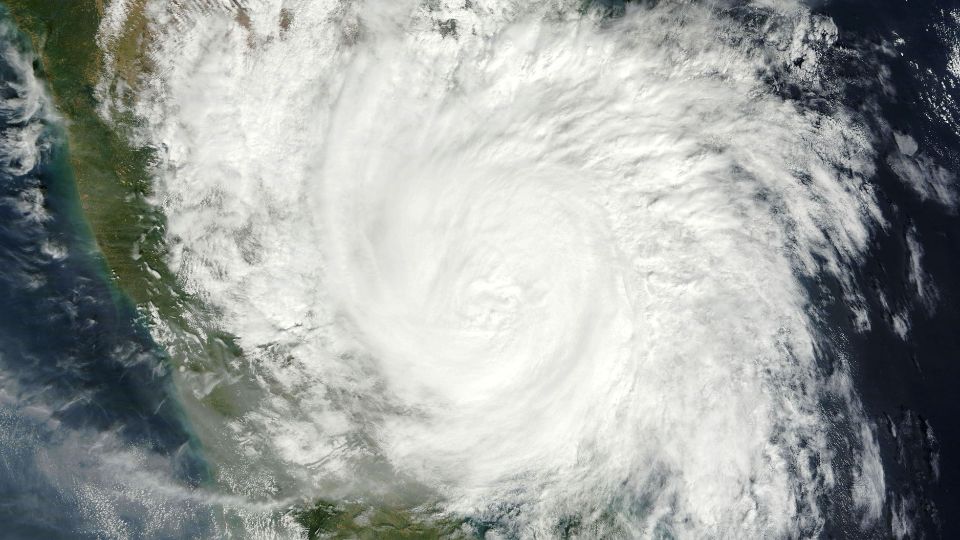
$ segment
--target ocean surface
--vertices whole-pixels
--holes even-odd
[[[957,71],[958,5],[950,2],[894,2],[877,7],[863,2],[842,2],[822,7],[842,28],[850,29],[840,40],[853,49],[893,34],[895,48],[882,63],[869,58],[841,68],[856,73],[876,73],[875,83],[848,89],[846,99],[853,107],[874,97],[880,118],[899,133],[908,134],[942,170],[944,186],[953,194],[942,198],[918,195],[914,184],[903,185],[903,171],[896,158],[889,157],[880,164],[873,180],[882,191],[881,203],[890,226],[878,237],[861,269],[859,279],[874,292],[868,296],[871,312],[890,318],[892,303],[910,311],[910,329],[904,338],[893,326],[875,328],[852,344],[858,353],[857,386],[873,422],[880,426],[879,437],[886,477],[894,493],[889,504],[910,517],[903,521],[916,536],[946,538],[958,534],[960,523],[954,516],[960,505],[960,471],[956,457],[960,444],[960,430],[956,421],[960,403],[950,397],[960,376],[960,343],[958,301],[960,293],[960,224],[955,205],[960,165],[960,83]],[[936,298],[934,308],[927,303],[928,295],[914,293],[920,286],[909,274],[917,253],[922,253],[924,272]],[[888,156],[911,149],[908,141],[894,137]]]
[[[34,57],[27,39],[16,31],[5,12],[0,20],[0,82],[2,86],[0,158],[0,297],[4,298],[0,319],[0,534],[4,538],[102,538],[150,532],[139,525],[142,514],[157,511],[144,505],[130,479],[137,474],[167,475],[189,486],[198,486],[207,476],[206,466],[191,439],[189,425],[179,410],[162,350],[155,344],[130,302],[113,289],[108,272],[83,221],[62,124],[35,72]],[[110,504],[112,515],[104,517],[90,507]],[[190,530],[188,522],[174,524],[179,531]],[[191,517],[178,511],[178,519]]]
[[[373,9],[348,2],[294,7],[268,2],[156,9],[152,61],[161,68],[132,110],[143,118],[139,140],[158,149],[157,198],[169,220],[170,266],[245,351],[228,371],[205,358],[176,358],[178,345],[156,313],[119,293],[84,221],[64,129],[27,38],[0,15],[0,538],[289,538],[337,534],[333,519],[353,515],[343,534],[426,538],[440,522],[446,536],[499,538],[692,537],[954,538],[960,530],[960,153],[960,5],[948,2],[605,2],[601,11],[539,11],[493,0]],[[250,400],[239,414],[209,405],[216,389]],[[128,12],[115,1],[102,30],[105,44]],[[378,504],[406,514],[402,526],[365,508]],[[300,514],[320,500],[324,514]]]

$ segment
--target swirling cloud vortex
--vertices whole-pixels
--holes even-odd
[[[622,19],[601,21],[563,5],[534,9],[488,0],[434,5],[361,6],[326,1],[298,8],[278,27],[279,2],[248,8],[242,25],[225,9],[153,14],[162,39],[151,54],[162,75],[139,98],[151,141],[168,152],[159,179],[176,266],[192,288],[220,310],[223,324],[252,356],[280,348],[294,362],[257,361],[281,388],[261,405],[267,412],[247,418],[276,457],[317,477],[341,474],[358,453],[379,455],[396,475],[434,489],[448,511],[508,522],[522,535],[551,530],[563,516],[577,515],[635,533],[783,535],[816,532],[823,523],[821,496],[845,473],[855,480],[847,489],[868,518],[883,500],[882,481],[862,472],[875,444],[866,429],[853,465],[834,461],[822,399],[839,396],[851,419],[859,414],[845,368],[826,373],[817,359],[841,354],[829,347],[805,284],[824,275],[837,280],[856,303],[847,274],[877,218],[872,193],[864,184],[872,158],[867,139],[843,108],[817,113],[773,94],[764,77],[796,48],[831,39],[825,34],[802,40],[819,21],[792,4],[752,6],[770,22],[765,30],[747,29],[713,8],[665,1],[654,7],[631,7]],[[340,444],[360,432],[364,444]]]

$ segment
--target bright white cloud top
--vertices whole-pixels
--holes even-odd
[[[621,19],[582,16],[575,1],[441,0],[434,2],[255,2],[241,12],[224,2],[149,2],[152,74],[134,99],[144,142],[162,150],[156,196],[167,217],[172,266],[244,350],[245,371],[261,390],[250,411],[232,420],[223,437],[237,440],[236,467],[223,465],[224,482],[239,494],[260,497],[360,497],[389,493],[438,504],[442,514],[473,517],[508,536],[549,537],[573,518],[597,534],[668,535],[684,538],[809,536],[823,528],[828,498],[849,500],[866,524],[878,518],[884,499],[884,479],[873,434],[862,418],[843,354],[812,291],[820,279],[835,281],[854,308],[860,301],[850,273],[880,220],[868,179],[874,158],[869,136],[841,106],[815,111],[776,95],[767,82],[777,66],[803,57],[795,83],[816,84],[819,51],[837,37],[832,23],[787,0],[748,6],[753,26],[712,4],[673,2],[630,8]],[[107,44],[127,14],[124,3],[114,2],[101,34]],[[201,394],[222,380],[209,373],[191,387]],[[854,434],[838,443],[837,425]],[[262,480],[282,469],[284,480]]]

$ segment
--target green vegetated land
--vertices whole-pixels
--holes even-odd
[[[116,125],[109,125],[98,115],[95,88],[102,71],[103,55],[96,42],[98,27],[103,13],[105,0],[3,0],[19,28],[30,37],[41,62],[42,76],[46,79],[58,109],[66,118],[71,164],[74,170],[83,210],[117,286],[140,307],[154,304],[165,318],[177,319],[185,310],[185,296],[165,263],[164,216],[146,200],[151,188],[148,170],[155,156],[149,149],[133,147],[121,127],[135,123],[134,118],[120,118]],[[138,78],[150,68],[144,51],[149,38],[143,8],[146,0],[134,0],[131,4],[124,34],[111,44],[117,77],[136,89]],[[618,0],[600,0],[602,5]]]
[[[74,170],[83,210],[117,286],[139,306],[152,302],[160,308],[171,308],[172,290],[159,291],[176,283],[163,262],[162,236],[164,223],[161,214],[145,201],[151,187],[147,169],[153,157],[148,150],[133,148],[122,134],[106,124],[97,114],[94,90],[102,65],[102,57],[95,40],[103,8],[101,0],[52,1],[48,0],[6,0],[6,5],[19,28],[30,37],[40,61],[41,75],[46,81],[58,110],[65,118],[71,164]],[[162,274],[158,281],[150,271]]]
[[[104,70],[104,56],[96,41],[105,0],[1,0],[21,31],[28,35],[38,56],[38,72],[47,84],[59,113],[63,115],[71,165],[75,176],[82,209],[122,301],[131,300],[143,314],[153,305],[172,331],[187,337],[176,341],[177,345],[166,344],[171,363],[187,370],[179,381],[189,387],[191,373],[211,372],[232,373],[233,382],[221,384],[200,399],[184,391],[181,396],[200,435],[221,429],[224,417],[240,417],[251,404],[236,397],[255,394],[262,389],[238,371],[234,360],[243,354],[232,337],[205,323],[188,322],[184,314],[202,312],[206,309],[182,290],[176,277],[166,265],[165,220],[160,210],[147,201],[151,193],[151,169],[157,158],[151,149],[132,146],[128,131],[137,125],[135,117],[121,116],[108,124],[98,113],[97,84]],[[310,538],[461,538],[482,536],[486,529],[482,524],[424,514],[420,510],[379,504],[318,502],[289,510]],[[147,0],[132,0],[123,34],[108,45],[114,57],[112,68],[117,78],[133,89],[151,68],[145,52],[150,36],[143,10]],[[566,538],[577,530],[566,527],[557,533]],[[618,4],[618,0],[601,0],[601,5]],[[210,455],[215,466],[218,456]]]
[[[50,91],[58,112],[63,116],[71,167],[75,177],[82,210],[122,301],[132,301],[143,313],[153,305],[173,331],[188,334],[192,339],[177,340],[184,345],[167,350],[174,365],[191,371],[233,371],[229,364],[242,353],[231,337],[210,326],[194,329],[183,314],[205,309],[182,290],[166,263],[164,215],[147,200],[151,193],[151,168],[156,158],[152,150],[131,145],[128,130],[136,124],[136,118],[122,116],[109,123],[99,116],[96,86],[103,72],[104,55],[96,41],[105,0],[1,0],[20,30],[29,37],[38,56],[35,67]],[[412,510],[375,508],[369,505],[320,503],[290,510],[310,538],[444,538],[464,536],[454,523],[435,523]],[[133,0],[123,34],[110,45],[116,77],[135,89],[140,77],[151,70],[144,52],[150,38],[143,10],[146,0]],[[196,401],[188,392],[181,396],[201,434],[227,416],[241,415],[245,407],[233,397],[238,394],[223,386]]]
[[[296,510],[293,515],[306,529],[310,540],[321,538],[379,540],[428,540],[477,538],[479,534],[472,534],[466,531],[472,529],[477,533],[477,527],[464,527],[463,521],[453,520],[428,520],[408,510],[383,507],[372,508],[366,505],[354,503],[338,504],[320,502],[312,507]]]
[[[70,158],[84,215],[122,301],[133,301],[142,316],[155,307],[168,332],[179,336],[165,344],[171,365],[195,372],[224,371],[242,353],[232,337],[216,329],[201,302],[187,295],[166,263],[165,217],[148,199],[151,194],[151,169],[157,157],[151,149],[134,147],[129,136],[137,121],[130,113],[120,113],[109,123],[98,114],[97,84],[103,74],[104,55],[96,40],[105,0],[0,0],[8,9],[19,29],[29,37],[38,56],[37,70],[46,83],[59,113],[63,116]],[[143,8],[147,0],[134,0],[130,5],[124,33],[109,45],[114,58],[112,67],[117,78],[133,89],[150,69],[145,52],[149,37]],[[222,419],[203,415],[206,410],[242,412],[242,406],[230,400],[230,393],[220,388],[197,400],[188,390],[180,393],[194,423],[216,423]]]

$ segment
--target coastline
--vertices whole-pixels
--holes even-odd
[[[153,338],[141,310],[145,302],[155,302],[160,289],[143,285],[149,276],[148,262],[138,265],[131,255],[131,239],[137,240],[146,228],[156,229],[158,224],[145,219],[145,187],[149,182],[145,172],[134,182],[138,169],[131,165],[146,157],[132,150],[125,157],[121,156],[123,141],[95,116],[93,95],[83,100],[84,82],[70,79],[75,73],[68,70],[57,75],[63,64],[72,62],[66,53],[95,55],[96,45],[91,41],[88,52],[66,43],[48,39],[43,28],[57,18],[71,15],[66,10],[56,11],[51,19],[43,19],[41,2],[11,2],[0,4],[0,18],[9,20],[21,37],[23,51],[33,57],[33,68],[50,98],[53,120],[47,123],[44,137],[50,146],[43,156],[40,174],[45,203],[53,215],[51,227],[69,250],[69,263],[59,270],[65,282],[71,279],[85,279],[98,294],[95,300],[100,316],[108,318],[96,341],[127,340],[152,359],[145,366],[125,366],[122,372],[114,373],[111,355],[93,361],[90,368],[95,372],[104,366],[104,381],[92,380],[90,384],[107,386],[114,376],[131,380],[119,386],[131,395],[120,398],[143,405],[143,411],[182,436],[174,435],[172,440],[186,440],[191,456],[188,477],[192,482],[205,483],[212,479],[202,456],[202,445],[189,426],[190,422],[174,379],[169,356]],[[114,156],[121,159],[115,165],[109,162]],[[166,450],[176,452],[179,444]],[[62,24],[56,28],[73,27]]]
[[[102,0],[86,0],[51,4],[43,0],[7,0],[4,4],[18,30],[30,39],[35,56],[35,72],[44,82],[62,122],[63,140],[75,191],[75,221],[83,227],[116,304],[124,306],[161,354],[172,381],[171,391],[193,427],[193,434],[208,451],[219,445],[218,435],[224,417],[236,417],[243,408],[239,392],[226,391],[223,384],[210,389],[203,375],[234,371],[228,366],[243,353],[230,335],[220,331],[209,321],[214,318],[200,300],[186,293],[166,263],[165,216],[152,200],[151,166],[156,162],[153,149],[134,146],[127,131],[135,126],[133,118],[119,117],[112,122],[103,119],[98,110],[97,86],[106,57],[97,40],[104,8]],[[125,23],[124,36],[110,46],[113,64],[120,66],[118,77],[132,84],[143,68],[141,60],[145,19],[134,16]]]
[[[0,484],[4,501],[0,510],[6,533],[18,537],[65,537],[100,529],[113,512],[127,516],[114,532],[133,527],[175,531],[209,530],[212,516],[202,509],[185,508],[180,522],[159,524],[144,511],[151,505],[176,504],[212,479],[198,440],[179,402],[167,356],[150,335],[131,300],[117,288],[82,210],[66,123],[51,100],[28,36],[18,29],[6,7],[0,6],[4,53],[2,61],[4,87],[2,124],[4,135],[0,232],[0,254],[5,270],[0,281],[0,292],[6,301],[0,319],[0,435]],[[161,486],[149,493],[128,480],[134,473],[149,476]]]
[[[70,247],[78,247],[73,264],[87,275],[98,275],[96,288],[112,297],[113,321],[138,344],[144,344],[162,368],[156,388],[150,386],[151,379],[135,376],[122,384],[136,391],[142,385],[146,401],[159,394],[172,396],[161,416],[173,418],[191,438],[191,449],[204,449],[208,469],[197,483],[248,497],[218,474],[217,467],[229,467],[241,444],[225,435],[225,424],[255,410],[264,390],[253,381],[255,366],[250,368],[236,339],[216,327],[216,313],[185,291],[179,276],[167,266],[166,219],[152,198],[152,169],[157,164],[153,150],[136,146],[128,131],[136,120],[118,115],[114,123],[101,117],[97,88],[105,61],[112,64],[115,83],[135,85],[137,77],[150,71],[142,52],[149,35],[141,9],[145,1],[135,0],[121,36],[104,50],[97,41],[105,0],[80,0],[51,6],[49,0],[8,0],[0,3],[0,15],[7,12],[37,52],[34,68],[47,87],[61,121],[52,127],[56,141],[49,168],[56,177],[47,195]],[[902,514],[909,505],[926,505],[931,492],[949,502],[953,494],[938,494],[937,476],[956,476],[956,467],[947,461],[942,474],[935,458],[904,464],[905,456],[935,454],[939,451],[926,418],[931,418],[938,437],[950,444],[956,436],[947,426],[950,408],[918,397],[926,384],[920,366],[931,373],[951,373],[956,370],[935,359],[945,346],[937,342],[950,334],[917,308],[916,333],[935,346],[907,346],[882,324],[867,337],[853,340],[866,352],[872,342],[875,349],[853,361],[858,388],[864,388],[864,402],[877,426],[890,426],[879,433],[885,464],[901,463],[901,468],[887,470],[892,486],[908,485],[910,492],[899,501]],[[412,534],[453,534],[464,522],[381,501],[300,500],[301,506],[287,510],[272,509],[272,518],[284,512],[304,527],[311,538],[325,532],[399,531]],[[863,286],[869,288],[868,277],[882,275],[881,283],[909,284],[909,278],[884,269],[895,268],[909,256],[897,238],[910,234],[913,221],[926,243],[941,231],[956,228],[956,220],[919,205],[903,203],[905,222],[895,221],[894,234],[877,241],[891,243],[884,257],[871,258]],[[951,284],[942,293],[947,300],[956,296],[949,260],[936,267],[937,282]],[[896,194],[895,200],[909,200],[909,193],[897,192],[898,179],[891,172],[882,188]],[[871,312],[883,313],[888,309],[879,295],[871,300]],[[563,523],[563,534],[578,532],[579,522]],[[952,248],[927,249],[933,259]],[[476,531],[496,523],[467,522]],[[847,322],[838,311],[835,323],[842,326]],[[949,316],[939,316],[945,320],[957,320],[951,306]],[[896,289],[896,297],[908,297],[910,292]],[[885,510],[885,522],[898,517]],[[283,471],[266,471],[278,478],[282,478]],[[887,497],[899,496],[892,487]],[[865,359],[880,358],[871,366]],[[933,376],[938,380],[952,380],[946,376]],[[839,286],[831,290],[839,297]]]
[[[98,115],[95,87],[102,63],[101,53],[95,40],[102,13],[102,2],[92,0],[51,5],[41,0],[7,0],[5,4],[18,28],[30,38],[39,63],[35,68],[46,83],[57,110],[64,118],[64,128],[69,148],[69,160],[74,172],[80,207],[113,282],[138,307],[153,304],[166,315],[174,311],[183,294],[176,287],[176,280],[163,262],[165,250],[163,243],[164,219],[162,213],[147,201],[151,190],[148,169],[153,157],[149,150],[134,148],[125,137]]]

